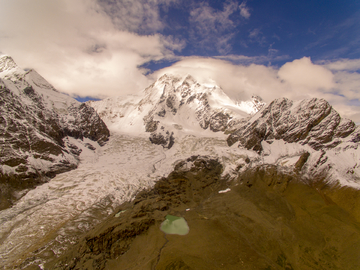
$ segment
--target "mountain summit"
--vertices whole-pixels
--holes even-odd
[[[81,103],[66,95],[59,92],[34,70],[24,71],[17,66],[11,57],[3,55],[0,59],[0,130],[1,160],[0,164],[1,208],[8,206],[26,190],[46,181],[57,174],[76,168],[79,162],[80,149],[72,143],[70,137],[78,139],[88,138],[101,146],[107,141],[110,134],[106,126],[96,113],[93,108]]]
[[[169,74],[165,74],[143,91],[142,96],[130,96],[115,98],[111,98],[100,101],[90,101],[88,104],[96,110],[111,130],[112,129],[125,133],[134,132],[138,134],[146,132],[150,134],[150,139],[153,143],[161,145],[166,148],[171,148],[176,137],[189,133],[200,134],[207,130],[213,132],[223,132],[235,124],[241,121],[260,109],[264,105],[259,98],[252,98],[251,100],[242,102],[235,102],[228,97],[218,85],[214,84],[201,84],[189,75],[183,77]]]
[[[14,60],[10,56],[6,55],[1,55],[0,58],[0,72],[2,73],[8,71],[10,71],[14,69],[18,68],[18,67]]]

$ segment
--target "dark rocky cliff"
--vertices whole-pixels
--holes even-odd
[[[10,57],[5,57],[3,63],[3,69],[8,68],[5,79],[0,79],[0,176],[0,209],[8,207],[28,189],[46,181],[57,174],[76,168],[79,161],[78,157],[81,152],[79,148],[68,141],[65,137],[70,136],[78,139],[89,138],[101,146],[107,141],[110,134],[106,126],[92,107],[78,102],[56,91],[41,77],[33,71],[26,72],[19,70]],[[60,103],[62,107],[56,108],[51,106],[56,102]]]
[[[311,99],[295,102],[285,98],[275,100],[247,121],[241,125],[233,128],[227,140],[230,146],[239,141],[239,146],[259,152],[263,151],[262,150],[261,142],[265,140],[283,140],[290,143],[295,142],[302,144],[307,144],[316,150],[336,147],[343,139],[351,135],[355,141],[359,135],[359,131],[354,132],[356,128],[354,121],[346,119],[342,119],[338,113],[334,110],[328,102],[322,99]]]

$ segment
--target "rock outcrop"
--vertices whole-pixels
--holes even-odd
[[[88,138],[92,140],[97,142],[100,146],[104,145],[110,136],[110,132],[105,124],[101,119],[94,109],[85,103],[73,105],[68,108],[68,112],[67,119],[62,121],[62,127],[66,135],[79,139]]]
[[[339,114],[335,111],[327,101],[316,98],[295,102],[285,98],[275,100],[265,107],[244,124],[233,129],[227,140],[229,146],[239,141],[239,146],[256,151],[260,153],[262,150],[261,142],[268,140],[283,140],[290,143],[295,142],[302,144],[307,144],[316,150],[335,147],[343,141],[343,139],[350,135],[357,138],[354,133],[356,126],[353,121],[341,118]]]
[[[88,138],[96,142],[101,146],[107,141],[110,134],[106,126],[92,107],[81,103],[57,91],[33,70],[25,71],[21,70],[10,57],[5,56],[0,59],[0,144],[1,148],[0,159],[0,175],[1,197],[0,209],[7,207],[23,193],[22,191],[33,187],[46,181],[57,174],[76,168],[79,161],[78,157],[82,150],[70,143],[66,138],[70,136],[79,139]]]
[[[173,132],[165,131],[161,132],[161,131],[159,132],[153,132],[151,133],[149,138],[151,142],[151,143],[163,146],[163,148],[165,148],[170,149],[173,145],[175,141],[174,137],[173,136]]]

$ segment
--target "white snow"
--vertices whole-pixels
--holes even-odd
[[[165,150],[160,146],[151,144],[147,137],[117,133],[113,133],[106,145],[102,147],[87,139],[83,141],[68,138],[69,142],[76,145],[83,150],[80,156],[81,162],[78,169],[58,175],[46,183],[30,191],[11,208],[0,212],[0,237],[2,241],[0,247],[0,264],[6,265],[18,260],[22,256],[27,256],[51,239],[47,244],[48,249],[58,254],[75,240],[75,236],[81,231],[87,230],[92,226],[114,212],[115,208],[123,202],[132,198],[139,190],[153,186],[156,180],[169,174],[177,162],[193,155],[207,155],[220,158],[225,166],[235,166],[237,161],[241,160],[251,152],[228,146],[224,138],[200,137],[192,135],[185,135],[169,150]],[[85,147],[85,143],[90,143],[97,148],[94,152]]]
[[[232,190],[229,188],[228,188],[224,190],[221,190],[218,192],[219,194],[226,193]]]
[[[305,152],[311,153],[316,152],[310,146],[306,145],[301,145],[297,143],[288,143],[282,140],[274,140],[270,142],[263,141],[262,144],[263,150],[263,162],[266,164],[278,164],[284,166],[294,165],[298,160],[301,155]]]
[[[359,145],[349,144],[342,144],[337,147],[326,151],[324,158],[327,158],[327,162],[322,166],[330,166],[329,182],[338,183],[342,186],[349,186],[360,190],[360,150]]]
[[[357,144],[349,143],[344,143],[333,149],[328,149],[325,154],[321,151],[316,151],[309,146],[296,143],[288,143],[282,140],[275,140],[270,143],[263,141],[262,144],[263,149],[262,158],[262,162],[265,164],[274,164],[286,167],[290,167],[294,166],[304,152],[311,153],[306,163],[309,177],[310,179],[313,172],[312,170],[316,167],[318,171],[327,170],[328,174],[327,179],[329,183],[338,184],[341,186],[347,186],[360,189],[360,149]],[[324,161],[323,164],[317,164],[320,158]]]
[[[16,95],[22,97],[22,101],[26,104],[31,104],[31,101],[29,101],[27,96],[19,91],[31,85],[36,92],[36,93],[42,97],[46,108],[50,110],[54,110],[59,113],[66,114],[67,112],[67,108],[71,105],[80,105],[80,103],[71,97],[65,94],[59,92],[40,75],[36,71],[31,69],[26,71],[22,69],[18,66],[12,61],[10,68],[1,69],[1,66],[5,64],[4,59],[8,56],[4,55],[0,57],[0,79],[2,79],[6,86],[8,88]]]
[[[242,118],[249,116],[248,111],[254,112],[256,110],[254,106],[250,109],[252,103],[249,101],[248,107],[244,108],[238,105],[225,94],[222,89],[214,84],[199,84],[191,76],[181,77],[167,74],[162,77],[152,85],[145,89],[142,96],[134,96],[134,95],[105,99],[101,101],[89,102],[89,105],[93,107],[102,118],[110,130],[130,134],[134,134],[145,133],[144,120],[148,113],[159,105],[160,97],[165,93],[169,93],[176,96],[176,105],[182,98],[182,91],[187,91],[187,97],[193,96],[197,94],[206,97],[211,109],[211,113],[217,112],[221,111]],[[190,103],[181,105],[175,115],[170,112],[166,113],[165,117],[154,115],[153,121],[160,121],[162,125],[173,130],[171,127],[175,125],[188,133],[203,133],[203,129],[199,126],[199,121],[196,116],[197,110],[202,109],[201,101],[196,98]]]

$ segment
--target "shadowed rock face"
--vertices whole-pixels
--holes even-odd
[[[358,206],[352,209],[349,205],[359,205],[359,198],[354,198],[355,190],[330,187],[320,179],[314,179],[312,187],[304,183],[299,172],[300,163],[306,162],[306,156],[300,158],[298,167],[293,170],[284,171],[281,167],[270,165],[251,166],[240,172],[237,179],[230,183],[221,178],[222,166],[218,161],[205,157],[195,156],[179,163],[168,177],[160,180],[153,189],[140,192],[133,202],[125,203],[118,209],[118,213],[112,216],[85,236],[75,247],[56,262],[52,262],[45,266],[49,269],[295,269],[358,269],[360,262],[358,251],[360,244],[360,218]],[[188,235],[165,235],[159,228],[167,215],[173,215],[185,218],[190,229]],[[228,187],[232,190],[225,193],[218,193]],[[348,200],[338,200],[345,195]]]
[[[88,138],[92,140],[97,142],[101,147],[105,144],[109,137],[110,133],[106,125],[101,119],[94,109],[85,103],[83,103],[78,106],[71,106],[69,109],[69,115],[74,117],[63,124],[63,128],[66,135],[74,137],[79,139]]]
[[[104,145],[109,136],[109,131],[94,109],[85,104],[71,105],[66,115],[47,109],[42,96],[35,91],[31,86],[27,86],[17,95],[7,88],[6,84],[0,84],[0,145],[1,149],[0,156],[0,209],[8,207],[18,198],[14,191],[20,191],[31,188],[46,181],[57,174],[77,168],[78,157],[81,152],[76,146],[64,141],[65,136],[70,136],[81,139],[88,138],[96,142],[100,145]]]
[[[233,130],[227,139],[229,146],[239,141],[239,145],[258,152],[262,151],[261,142],[265,140],[280,139],[290,143],[297,142],[310,145],[313,149],[318,150],[324,148],[332,148],[341,143],[341,139],[346,137],[355,131],[356,125],[350,120],[342,119],[336,111],[323,99],[315,99],[306,100],[296,103],[285,98],[275,100],[254,116],[245,124]]]
[[[163,148],[165,148],[170,149],[173,145],[175,141],[174,137],[173,136],[173,132],[170,133],[169,131],[164,131],[162,132],[155,132],[151,133],[149,138],[151,142],[151,143],[163,146]]]

